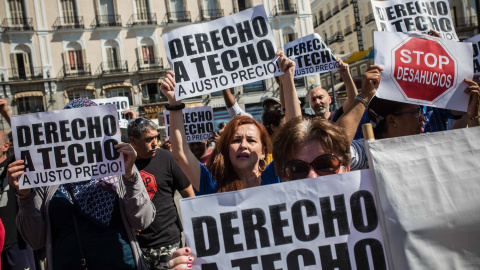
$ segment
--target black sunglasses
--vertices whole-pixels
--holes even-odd
[[[134,123],[138,125],[142,123],[146,120],[150,120],[150,118],[143,116],[139,117],[134,120]]]
[[[288,161],[285,165],[284,172],[287,179],[292,180],[304,179],[308,176],[310,169],[311,165],[315,171],[319,175],[324,175],[337,174],[339,171],[342,164],[340,160],[336,155],[332,154],[323,154],[314,159],[311,163],[306,162],[302,160],[292,160]]]

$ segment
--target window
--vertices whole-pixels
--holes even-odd
[[[99,6],[100,14],[99,23],[103,23],[114,24],[116,23],[115,8],[113,0],[99,0]]]
[[[145,21],[148,20],[148,15],[149,11],[148,6],[146,0],[135,0],[137,20],[141,21]]]
[[[283,29],[283,36],[284,44],[288,43],[295,40],[296,39],[296,35],[292,28],[288,27],[284,28]]]
[[[358,68],[354,67],[356,68],[351,68],[352,79],[353,78],[358,77]]]
[[[30,97],[24,97],[16,99],[17,103],[18,114],[23,114],[39,112],[43,112],[44,110],[43,97],[39,96],[32,96]]]
[[[12,70],[11,75],[13,79],[30,79],[34,71],[32,65],[32,58],[29,46],[22,44],[16,47],[14,53],[10,54],[10,58]]]
[[[142,84],[141,88],[142,92],[142,95],[144,100],[148,100],[148,103],[154,103],[158,102],[167,101],[167,99],[159,89],[159,87],[158,83],[149,83],[147,84]]]
[[[183,5],[183,1],[181,0],[170,0],[169,2],[170,6],[170,10],[172,15],[171,18],[175,20],[180,19],[184,19],[185,17],[183,10],[184,10]]]
[[[9,0],[8,2],[11,19],[11,22],[12,26],[19,25],[23,25],[24,21],[24,16],[25,12],[23,2],[23,0]]]
[[[94,93],[94,91],[83,89],[85,90],[73,90],[67,91],[68,98],[70,101],[75,99],[82,98],[93,99],[95,98]]]
[[[262,91],[264,90],[264,86],[263,79],[262,81],[252,82],[253,83],[244,84],[243,88],[243,92],[245,93],[247,92]]]
[[[67,51],[63,53],[63,57],[65,72],[67,74],[74,73],[83,72],[87,70],[86,54],[85,52],[77,42],[70,42],[67,47]]]
[[[365,73],[367,69],[367,65],[365,64],[364,64],[360,66],[360,70],[361,74]]]
[[[120,50],[117,42],[113,40],[108,40],[105,44],[105,50],[107,63],[104,66],[106,69],[111,71],[113,70],[117,70],[122,68],[121,61]]]
[[[75,24],[76,20],[76,12],[74,0],[61,0],[62,11],[63,15],[63,23],[66,24]]]
[[[128,97],[129,99],[129,104],[133,104],[131,95],[130,94],[130,89],[128,88],[115,88],[113,89],[108,89],[105,94],[107,98],[116,97]]]

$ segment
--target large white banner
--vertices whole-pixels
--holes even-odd
[[[424,35],[389,32],[374,32],[375,56],[375,64],[384,67],[381,82],[377,92],[378,97],[401,102],[417,104],[461,111],[466,111],[469,97],[464,92],[468,85],[462,80],[466,78],[471,79],[473,75],[472,45]]]
[[[183,114],[186,137],[188,143],[203,141],[207,141],[209,139],[213,136],[212,131],[215,131],[213,112],[212,108],[209,106],[202,106],[196,107],[185,108],[182,110]],[[168,139],[170,138],[170,134],[169,130],[170,126],[170,111],[164,109],[164,120],[166,128],[166,134]]]
[[[476,75],[480,75],[480,34],[464,41],[465,42],[471,42],[473,47],[473,62],[474,74]]]
[[[25,173],[19,177],[20,189],[62,184],[77,182],[108,176],[124,174],[124,157],[113,147],[120,142],[120,130],[118,125],[117,111],[115,105],[106,105],[28,114],[11,117],[15,158],[25,160]]]
[[[284,45],[284,49],[286,56],[294,60],[296,64],[294,78],[301,77],[311,74],[322,73],[340,69],[336,61],[336,57],[332,54],[331,50],[327,47],[322,38],[316,33],[314,33],[293,41]]]
[[[371,1],[377,27],[378,31],[408,32],[410,33],[425,34],[430,30],[434,30],[440,34],[445,39],[458,41],[459,40],[456,34],[450,10],[449,2],[445,0],[417,0],[409,1],[399,0],[377,1]]]
[[[95,99],[91,100],[93,101],[98,105],[103,105],[114,104],[117,108],[118,117],[119,121],[120,128],[127,128],[129,120],[132,120],[130,119],[126,119],[123,114],[125,110],[129,109],[129,101],[128,97],[113,97],[111,98],[99,99]]]
[[[372,183],[369,171],[365,170],[311,179],[301,180],[225,193],[220,193],[181,200],[180,203],[186,240],[196,258],[193,269],[262,269],[266,270],[279,269],[333,269],[337,267],[341,269],[388,269],[384,253],[383,240],[376,209]]]
[[[197,96],[238,86],[273,77],[278,68],[274,61],[276,49],[275,39],[263,5],[259,5],[241,12],[206,23],[192,25],[176,29],[162,35],[168,61],[175,74],[176,85],[175,94],[177,100]]]
[[[480,269],[480,196],[480,127],[474,128],[462,129],[411,136],[369,141],[370,163],[374,173],[378,198],[378,211],[381,218],[385,242],[391,269]]]

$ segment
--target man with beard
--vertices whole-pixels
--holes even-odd
[[[181,237],[182,227],[174,200],[175,191],[179,191],[183,198],[194,196],[193,189],[189,181],[180,168],[168,150],[157,148],[158,127],[155,123],[146,117],[139,117],[129,123],[127,130],[130,142],[137,153],[137,159],[135,163],[137,167],[151,199],[156,209],[156,215],[154,220],[150,226],[145,230],[141,231],[137,238],[150,269],[168,269],[167,264],[170,258],[172,252],[181,247]]]

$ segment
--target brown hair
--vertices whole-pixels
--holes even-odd
[[[265,149],[265,153],[269,152],[270,146],[269,136],[263,125],[251,117],[247,116],[237,116],[227,124],[218,141],[209,159],[208,159],[206,167],[211,172],[215,179],[219,181],[218,186],[220,192],[244,189],[243,183],[233,169],[229,156],[229,147],[233,140],[233,138],[239,126],[248,124],[252,124],[256,126],[260,133],[260,140],[262,145]],[[266,166],[265,162],[260,162],[260,170],[264,170]]]
[[[279,133],[275,138],[273,144],[273,158],[275,162],[275,171],[282,181],[285,180],[284,167],[286,163],[292,159],[296,152],[299,145],[315,141],[319,141],[324,149],[338,155],[343,166],[350,166],[350,145],[344,130],[326,120],[320,118],[308,119],[304,119],[298,117],[285,124]]]

